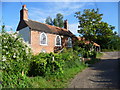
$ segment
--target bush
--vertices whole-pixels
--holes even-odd
[[[82,64],[80,56],[82,56],[80,51],[79,53],[77,50],[69,49],[67,49],[66,51],[66,49],[61,53],[62,59],[63,60],[65,61],[64,69],[67,68],[77,67],[81,65]]]
[[[10,34],[4,31],[4,27],[3,26],[2,31],[0,35],[0,38],[2,38],[2,58],[1,63],[2,61],[2,68],[1,66],[3,76],[2,79],[3,77],[2,86],[5,87],[27,87],[27,85],[22,85],[23,82],[23,84],[27,84],[27,82],[25,80],[25,74],[27,74],[29,67],[30,60],[31,58],[31,54],[30,49],[27,44],[23,41],[23,39],[19,37],[17,33]]]
[[[66,50],[66,48],[63,52],[58,54],[57,52],[57,54],[49,53],[41,53],[37,55],[33,56],[30,66],[29,74],[27,75],[32,76],[41,76],[54,75],[58,75],[62,74],[64,69],[67,68],[79,67],[79,66],[83,64],[81,61],[79,54],[80,52],[75,51],[72,49],[70,49]]]
[[[40,53],[39,55],[33,56],[32,61],[30,65],[31,66],[29,71],[29,75],[31,76],[35,76],[40,75],[38,76],[52,75],[52,74],[57,75],[60,73],[63,73],[64,60],[62,60],[61,55],[57,54],[49,53]]]

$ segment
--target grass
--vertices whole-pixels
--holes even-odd
[[[2,70],[0,70],[0,90],[2,87],[1,83],[2,81]]]
[[[103,56],[103,53],[99,52],[98,52],[96,56],[96,58],[99,58]]]
[[[102,49],[102,52],[109,52],[120,51],[120,50],[108,49]]]
[[[96,58],[92,58],[91,60],[85,62],[87,65],[88,63],[88,66],[92,64],[99,63],[97,62],[102,61],[100,59],[103,55],[103,53],[99,52],[97,52]]]
[[[86,68],[86,65],[82,64],[78,67],[68,68],[64,69],[64,73],[60,75],[51,75],[43,77],[39,76],[33,77],[29,77],[31,86],[33,88],[67,88],[68,85],[71,79],[75,77],[75,75],[82,71],[82,70]],[[97,53],[97,58],[91,60],[86,62],[86,63],[90,64],[94,64],[100,61],[99,57],[100,58],[103,54],[104,53]]]
[[[53,75],[44,77],[36,76],[38,77],[31,77],[30,79],[30,83],[32,86],[32,88],[67,88],[68,85],[70,80],[73,78],[74,78],[75,75],[80,72],[87,67],[84,65],[80,65],[82,66],[71,68],[66,68],[64,71],[64,73],[58,76],[57,75]]]

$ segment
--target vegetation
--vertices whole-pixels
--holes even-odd
[[[17,34],[18,33],[10,34],[6,33],[4,29],[5,26],[2,26],[2,31],[0,35],[0,38],[2,38],[2,60],[1,58],[2,65],[1,69],[2,75],[2,87],[6,87],[8,88],[12,87],[13,88],[18,87],[22,88],[25,87],[29,87],[29,83],[28,78],[24,75],[27,74],[29,68],[29,64],[31,59],[31,54],[30,49],[26,43],[24,42],[23,41]]]
[[[119,35],[118,37],[115,31],[115,33],[112,31],[116,28],[114,26],[110,25],[107,23],[102,21],[102,18],[103,14],[99,14],[99,10],[97,9],[98,10],[90,9],[86,9],[82,12],[84,13],[78,12],[75,13],[75,17],[77,18],[79,22],[79,26],[77,27],[79,27],[78,34],[79,32],[81,36],[86,38],[87,40],[92,41],[98,43],[101,47],[103,49],[107,49],[120,50],[118,47],[120,47],[120,39]]]
[[[51,17],[49,17],[51,16],[47,17],[45,21],[47,23],[45,24],[53,25],[53,22]]]
[[[60,13],[59,13],[55,16],[57,17],[52,20],[52,18],[50,16],[46,18],[45,23],[46,21],[46,24],[57,26],[62,28],[64,24],[63,21],[63,15]]]
[[[2,60],[1,58],[2,65],[1,69],[0,74],[2,74],[1,87],[6,88],[22,88],[31,87],[42,88],[42,87],[46,88],[55,87],[53,88],[62,87],[66,87],[67,83],[67,81],[73,77],[78,72],[85,68],[87,66],[81,60],[79,54],[81,53],[77,51],[72,49],[65,50],[61,53],[57,54],[51,53],[41,53],[38,55],[32,55],[31,51],[28,45],[19,37],[17,33],[10,34],[6,32],[5,33],[4,26],[2,27],[2,31],[0,35],[0,38],[2,38]],[[46,85],[47,84],[49,85]]]
[[[63,21],[63,15],[60,13],[59,12],[56,16],[56,18],[55,18],[53,23],[54,25],[62,28],[64,24]]]
[[[27,44],[20,38],[17,33],[9,34],[5,32],[4,27],[6,26],[2,26],[2,31],[0,35],[0,37],[2,40],[2,52],[1,61],[2,65],[0,73],[0,76],[2,73],[2,79],[0,79],[2,82],[0,83],[2,83],[0,87],[7,88],[24,88],[28,87],[33,88],[65,88],[67,85],[69,80],[74,77],[74,75],[81,71],[88,65],[85,64],[93,64],[101,60],[98,58],[103,54],[101,53],[97,53],[93,50],[89,50],[93,45],[93,43],[87,44],[81,41],[76,42],[76,43],[73,48],[68,48],[64,49],[61,53],[41,53],[37,55],[32,55],[31,50]],[[114,49],[118,50],[119,49],[116,45],[120,45],[120,38],[114,33],[111,31],[115,28],[100,20],[102,20],[102,14],[98,14],[98,9],[96,12],[93,8],[93,10],[84,10],[84,14],[81,15],[80,11],[76,13],[76,17],[79,19],[81,31],[78,32],[83,35],[85,37],[89,38],[88,40],[97,42],[97,40],[101,42],[105,39],[108,39],[108,41],[106,40],[101,44],[100,45],[104,48],[106,49],[106,46],[103,45],[106,44],[109,46],[109,49]],[[61,14],[57,14],[56,18],[54,20],[54,24],[59,25],[57,26],[62,27],[63,20],[62,22],[63,17]],[[91,58],[91,60],[89,61],[84,62],[83,63],[82,58]],[[51,22],[51,18],[49,17],[46,21],[46,23],[52,24]],[[95,59],[97,55],[98,59]],[[116,44],[115,46],[112,44]]]
[[[93,64],[97,63],[101,61],[100,57],[104,56],[103,55],[103,53],[99,52],[96,53],[96,58],[90,58],[92,59],[85,62],[89,67],[91,64]]]
[[[30,77],[32,87],[39,88],[65,88],[67,85],[69,80],[74,77],[74,75],[83,70],[86,66],[82,61],[81,63],[79,56],[75,54],[73,54],[72,50],[65,50],[63,53],[59,54],[60,60],[63,60],[61,64],[61,70],[60,72],[60,67],[57,67],[55,63],[54,66],[50,60],[51,64],[49,62],[50,67],[49,65],[48,67],[46,63],[46,68],[50,68],[47,70],[46,69],[46,74],[39,74],[38,70],[37,72],[36,70],[36,75],[31,77],[31,79]],[[59,61],[59,58],[57,58],[58,54],[49,53],[51,54],[44,53],[42,53],[37,56],[41,56],[41,54],[47,55],[50,57],[47,57],[52,59],[53,55],[55,57],[55,61]],[[34,71],[37,67],[38,68],[38,66],[35,68],[30,71]],[[73,58],[77,57],[76,58],[76,59]],[[31,73],[33,74],[35,72]],[[55,68],[56,66],[56,70]],[[39,59],[40,61],[40,58]],[[54,71],[55,70],[57,71]]]

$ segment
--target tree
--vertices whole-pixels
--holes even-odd
[[[62,28],[64,24],[63,21],[63,15],[60,13],[59,12],[56,16],[56,17],[53,22],[54,25]]]
[[[47,23],[45,24],[53,25],[53,22],[51,17],[49,16],[48,16],[45,21]]]
[[[113,35],[111,38],[109,43],[108,44],[108,49],[115,50],[120,50],[120,37],[117,35]],[[116,32],[115,32],[116,34],[118,33]]]
[[[64,26],[63,19],[63,15],[60,13],[59,13],[55,16],[57,17],[52,20],[52,18],[50,16],[46,18],[45,22],[47,23],[45,24],[53,25],[59,27],[63,28],[62,27]]]
[[[99,9],[95,10],[94,9],[90,10],[91,9],[86,9],[82,12],[84,13],[78,12],[75,13],[75,17],[79,20],[79,24],[78,29],[79,27],[78,33],[81,33],[79,34],[87,39],[87,40],[96,42],[105,48],[107,47],[107,44],[110,40],[110,38],[113,34],[113,29],[116,27],[112,27],[114,26],[108,24],[108,23],[102,21],[102,18],[103,14],[99,14]]]
[[[54,26],[58,26],[58,22],[56,18],[54,18],[53,24]]]

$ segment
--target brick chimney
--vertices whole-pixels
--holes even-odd
[[[64,20],[64,28],[68,30],[68,20],[66,20],[68,19]]]
[[[20,21],[23,20],[28,20],[28,8],[27,10],[26,5],[23,5],[21,10],[20,11]]]

